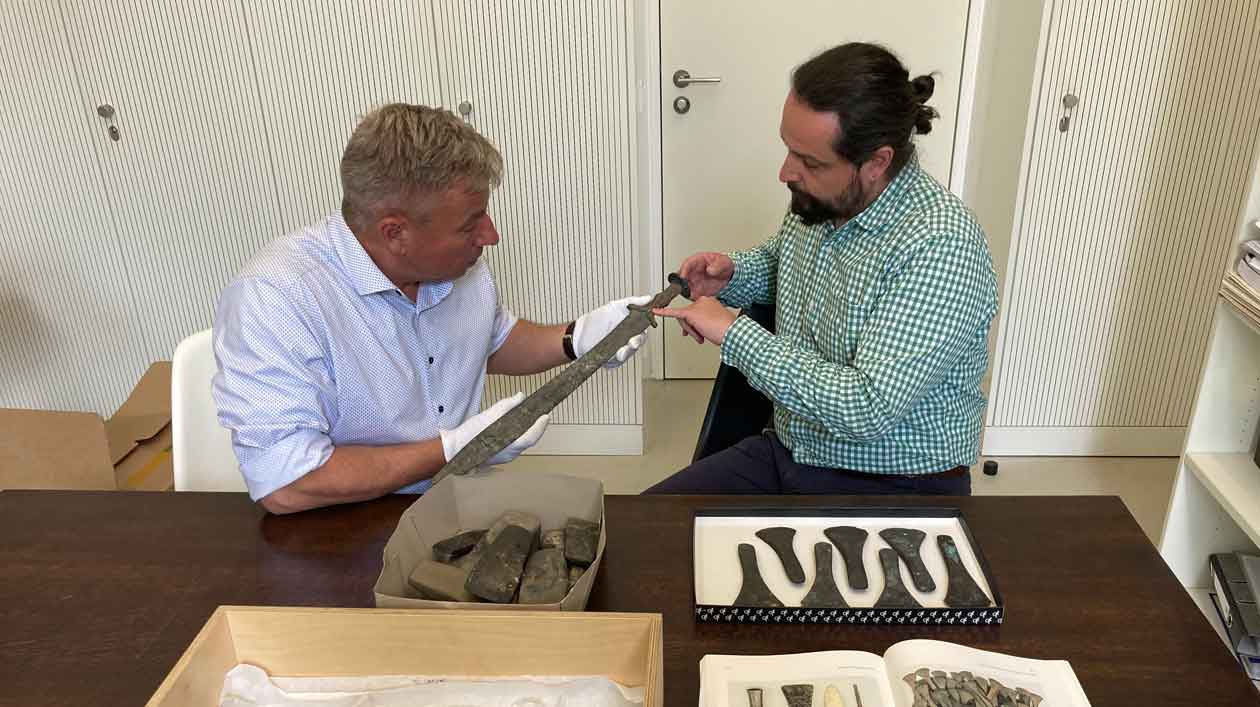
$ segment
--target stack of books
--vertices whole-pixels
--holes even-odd
[[[1241,553],[1221,553],[1210,555],[1209,561],[1213,582],[1213,590],[1210,595],[1229,637],[1228,643],[1244,669],[1253,680],[1260,679],[1260,611],[1257,606],[1255,587],[1260,585],[1260,557]]]
[[[1220,291],[1221,297],[1234,306],[1238,311],[1260,326],[1260,240],[1252,240],[1243,244],[1243,253],[1233,269],[1227,273],[1222,283]]]

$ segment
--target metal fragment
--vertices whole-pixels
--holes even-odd
[[[466,590],[468,572],[453,566],[435,561],[421,560],[408,577],[408,584],[424,599],[440,601],[463,602],[475,602],[479,599]]]
[[[814,550],[816,574],[813,586],[801,601],[801,606],[809,608],[847,608],[847,604],[835,582],[832,561],[832,547],[830,543],[820,542],[814,545]]]
[[[438,562],[449,563],[471,552],[485,535],[487,531],[483,529],[464,532],[435,543],[432,547],[433,559]]]
[[[868,588],[868,581],[863,562],[863,548],[869,533],[865,529],[849,526],[840,526],[825,529],[824,534],[836,547],[844,560],[849,585],[852,590],[864,590]]]
[[[814,688],[812,684],[796,684],[792,685],[784,685],[781,689],[788,704],[788,707],[811,707]]]
[[[783,566],[788,578],[792,583],[799,584],[805,582],[805,574],[794,550],[793,543],[796,530],[789,527],[772,527],[759,530],[754,534],[768,544],[778,556]]]
[[[937,543],[945,560],[948,576],[948,588],[944,602],[947,607],[955,608],[966,607],[988,607],[993,603],[975,581],[965,567],[952,537],[948,535],[937,535]]]
[[[530,429],[539,417],[550,412],[615,355],[630,339],[657,323],[651,309],[666,307],[679,295],[691,299],[688,283],[674,272],[668,278],[670,285],[654,296],[648,304],[642,307],[631,307],[627,317],[585,354],[574,361],[552,379],[532,393],[521,403],[488,426],[456,454],[433,478],[434,485],[450,475],[464,475],[478,468]]]
[[[753,545],[746,543],[740,543],[738,547],[738,556],[743,577],[740,592],[732,604],[736,606],[759,607],[784,607],[783,603],[768,588],[760,574],[757,562],[755,549]]]
[[[597,553],[600,531],[600,524],[579,518],[569,518],[565,525],[564,552],[565,559],[571,564],[581,566],[589,566],[594,560]]]
[[[909,570],[913,584],[920,592],[931,592],[936,589],[936,585],[921,557],[920,549],[926,536],[925,532],[917,529],[899,528],[891,528],[880,531],[879,536],[889,544],[906,563]]]
[[[902,581],[897,553],[893,549],[884,548],[879,551],[879,558],[885,577],[885,585],[883,591],[874,605],[875,608],[921,608],[920,604],[906,589]]]
[[[499,603],[510,603],[515,595],[534,540],[530,532],[521,526],[508,525],[485,551],[469,575],[466,586],[469,592],[488,601]]]
[[[518,604],[552,604],[562,602],[569,592],[568,575],[568,568],[562,551],[557,548],[544,548],[533,553],[528,559],[520,582]]]

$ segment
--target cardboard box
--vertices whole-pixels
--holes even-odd
[[[58,489],[111,490],[116,488],[115,476],[110,460],[103,420],[95,413],[0,409],[0,489]]]
[[[420,497],[403,515],[384,549],[383,568],[374,588],[377,607],[408,608],[499,610],[551,610],[580,611],[585,608],[605,549],[606,531],[603,522],[603,485],[595,480],[564,476],[491,471],[484,473],[448,477]],[[487,528],[504,512],[509,510],[525,511],[539,516],[544,531],[563,527],[569,517],[578,517],[602,524],[595,560],[561,603],[531,605],[449,602],[420,599],[405,579],[422,559],[432,559],[432,544],[466,530]]]
[[[96,413],[0,409],[0,489],[169,490],[173,488],[170,421],[170,362],[162,361],[151,365],[119,410],[106,422]]]
[[[501,677],[527,675],[544,676],[603,676],[628,687],[644,687],[645,707],[660,707],[663,703],[662,654],[662,620],[659,614],[439,611],[245,607],[218,607],[147,704],[152,707],[217,705],[225,674],[239,663],[253,664],[275,677],[404,675]]]
[[[173,473],[171,419],[171,361],[160,361],[151,365],[123,404],[105,425],[117,489],[161,491],[173,490]]]

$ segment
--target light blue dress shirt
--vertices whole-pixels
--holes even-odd
[[[251,498],[258,500],[324,464],[338,445],[387,445],[435,438],[440,428],[451,429],[479,411],[488,357],[502,345],[518,319],[499,303],[496,288],[486,263],[480,260],[458,280],[422,285],[413,303],[376,266],[338,212],[326,220],[276,240],[255,256],[221,294],[212,331],[218,369],[212,383],[220,423],[231,432],[235,452]],[[419,494],[429,487],[424,480],[400,490]]]

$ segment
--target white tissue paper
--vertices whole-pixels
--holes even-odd
[[[309,705],[324,707],[545,707],[637,707],[643,705],[643,688],[627,688],[602,677],[445,678],[398,676],[292,678],[271,678],[264,670],[252,665],[240,664],[227,673],[220,701],[221,707],[301,707]]]

